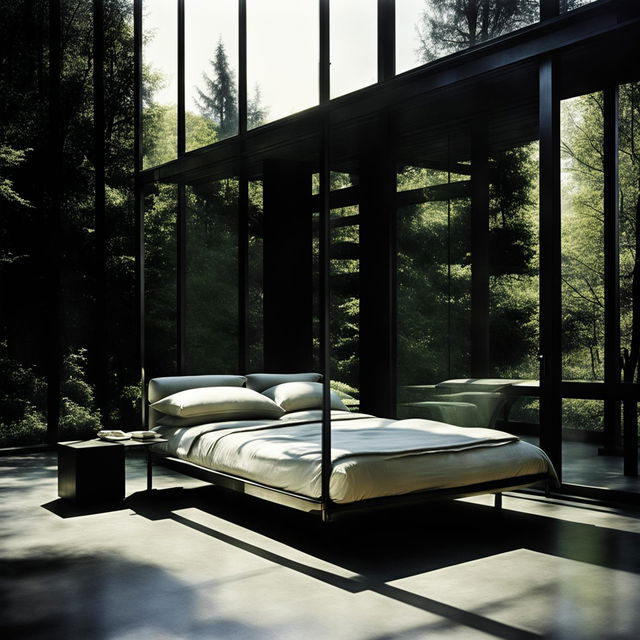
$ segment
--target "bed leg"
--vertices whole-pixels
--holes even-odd
[[[499,492],[494,494],[494,506],[497,511],[501,512],[502,510],[502,494],[503,493]]]

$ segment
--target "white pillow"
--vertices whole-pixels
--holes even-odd
[[[313,409],[322,408],[323,384],[316,382],[302,382],[288,382],[276,385],[265,390],[262,393],[284,409],[287,413],[309,409]],[[330,393],[331,401],[331,409],[348,411],[348,409],[332,389]]]
[[[220,386],[218,387],[205,387],[181,391],[168,396],[150,405],[154,409],[171,416],[186,418],[207,417],[203,422],[242,419],[264,418],[278,419],[285,411],[269,398],[255,391],[241,387],[232,387]]]

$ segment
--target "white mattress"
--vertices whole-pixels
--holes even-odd
[[[494,480],[534,474],[548,474],[553,480],[555,476],[551,463],[543,451],[507,433],[490,429],[468,429],[429,420],[416,419],[395,421],[362,414],[332,411],[332,455],[333,467],[330,484],[331,499],[340,504],[384,496],[398,495],[429,489],[452,488]],[[158,425],[154,428],[169,440],[156,446],[154,450],[215,470],[229,473],[277,488],[315,498],[321,496],[321,411],[308,411],[288,414],[279,420],[223,422],[180,428]]]

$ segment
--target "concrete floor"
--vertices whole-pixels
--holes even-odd
[[[0,457],[0,638],[85,640],[114,639],[339,639],[498,638],[511,639],[556,638],[637,638],[640,627],[640,512],[512,493],[505,497],[502,516],[494,511],[489,497],[431,505],[423,509],[366,517],[325,525],[307,516],[238,495],[230,494],[165,470],[156,470],[154,493],[145,495],[144,458],[127,459],[127,501],[113,510],[82,511],[57,499],[55,455],[40,454],[20,457]]]

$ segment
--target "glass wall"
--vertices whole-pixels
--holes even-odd
[[[185,132],[187,151],[201,147],[237,134],[238,130],[238,11],[237,0],[189,0],[185,5]]]
[[[446,0],[396,0],[396,72],[399,73],[521,28],[539,20],[539,0]]]
[[[142,54],[143,72],[143,168],[148,168],[177,158],[177,5],[176,0],[143,0],[143,50]]]
[[[358,175],[339,172],[331,172],[331,197],[337,200],[344,196],[343,206],[332,207],[330,211],[330,331],[332,388],[340,394],[346,394],[345,401],[353,408],[357,408],[360,383],[359,358],[360,308],[359,282],[360,278],[360,257],[359,207],[354,190],[358,184]]]
[[[249,184],[249,203],[248,230],[249,242],[248,265],[248,325],[247,329],[248,339],[248,364],[249,372],[255,372],[264,370],[263,292],[263,195],[262,180],[251,180]]]
[[[563,380],[602,380],[604,375],[604,251],[603,150],[603,97],[600,92],[561,101],[562,221]]]
[[[318,104],[319,98],[319,17],[318,0],[247,0],[247,61],[248,117],[247,128],[251,129]]]
[[[146,197],[144,217],[145,227],[145,372],[147,380],[160,376],[176,375],[177,371],[177,238],[176,231],[177,209],[177,189],[176,185],[156,184],[153,192]]]
[[[489,208],[490,262],[489,266],[490,328],[490,372],[493,377],[504,379],[537,379],[539,374],[538,353],[539,349],[539,259],[538,142],[492,154],[490,161],[492,175],[489,186],[490,203]]]
[[[185,345],[184,370],[185,374],[236,373],[239,365],[238,344],[239,327],[238,320],[238,239],[237,230],[238,208],[238,179],[226,179],[186,187],[186,263],[185,286]]]
[[[417,416],[469,425],[478,421],[477,411],[472,404],[442,397],[449,390],[440,390],[435,385],[452,378],[466,378],[470,377],[471,301],[471,265],[469,260],[471,241],[470,165],[465,164],[468,157],[447,156],[444,142],[445,157],[425,155],[420,164],[404,165],[397,177],[398,200],[397,219],[398,249],[397,260],[398,386],[398,415],[403,416]],[[448,165],[458,171],[447,170]]]
[[[330,52],[331,58],[330,75],[331,99],[377,82],[377,0],[330,0]]]
[[[565,13],[591,3],[596,0],[559,0],[560,6],[560,13]]]

